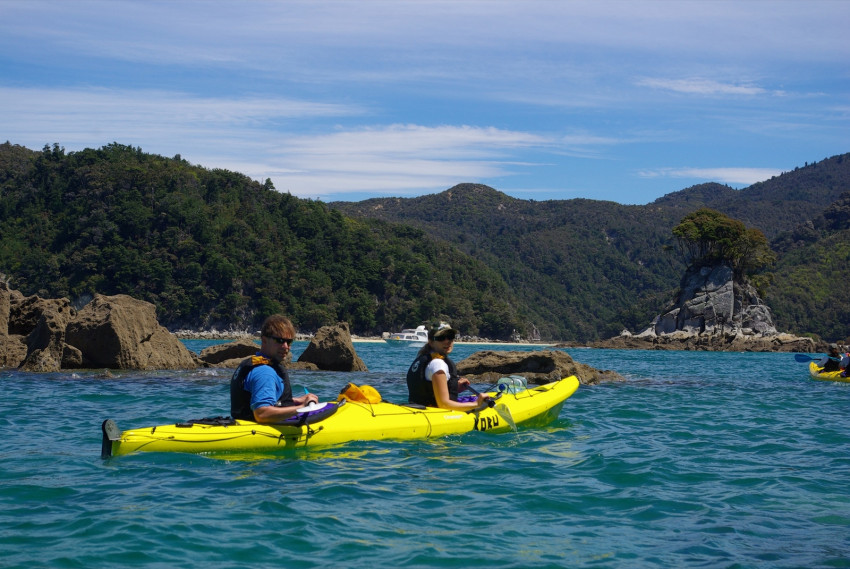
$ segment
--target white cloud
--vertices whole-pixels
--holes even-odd
[[[363,127],[316,127],[317,134],[303,134],[289,127],[289,123],[351,116],[361,112],[355,107],[276,98],[211,99],[161,91],[131,91],[100,89],[22,89],[0,88],[0,105],[5,111],[0,117],[0,130],[12,141],[35,149],[56,142],[70,151],[116,142],[138,146],[147,152],[169,156],[176,154],[203,167],[231,169],[261,181],[270,177],[278,189],[303,197],[326,197],[335,192],[441,190],[460,181],[474,181],[513,174],[517,166],[530,166],[517,156],[528,149],[551,150],[564,142],[525,132],[487,127],[444,125],[434,127],[412,124]]]
[[[515,152],[530,148],[550,147],[553,141],[534,134],[496,129],[446,125],[437,127],[404,124],[360,129],[320,135],[286,138],[275,151],[276,162],[288,169],[288,173],[271,176],[277,188],[286,190],[296,195],[323,195],[339,191],[365,191],[442,190],[461,181],[476,181],[497,176],[511,175],[516,162]]]
[[[767,93],[765,89],[753,85],[724,83],[713,80],[700,78],[676,79],[644,78],[636,83],[641,86],[687,94],[708,95],[736,95],[753,96]]]
[[[236,2],[100,0],[0,2],[0,48],[5,63],[0,92],[0,131],[5,139],[36,149],[55,142],[71,150],[117,142],[167,156],[178,153],[195,164],[237,170],[257,179],[272,178],[278,188],[307,196],[359,190],[395,192],[442,189],[459,182],[509,183],[528,188],[580,187],[582,194],[620,198],[646,164],[677,164],[699,155],[702,164],[784,164],[847,151],[846,76],[837,72],[850,55],[850,43],[845,40],[850,1],[668,0],[412,0],[403,2],[304,0]],[[709,179],[744,184],[776,173],[768,169],[726,168],[644,172],[644,192],[661,192],[652,177]]]
[[[739,185],[751,185],[778,175],[782,173],[781,169],[733,167],[721,167],[717,168],[669,168],[641,171],[638,175],[643,178],[679,178]]]

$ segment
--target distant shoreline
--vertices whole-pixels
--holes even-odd
[[[456,345],[478,345],[483,344],[494,345],[517,346],[532,346],[551,347],[555,345],[554,343],[522,342],[508,342],[493,340],[478,340],[476,341],[457,341],[453,343]],[[352,337],[352,341],[356,343],[387,343],[382,338],[368,338]]]
[[[220,332],[214,331],[206,332],[202,332],[187,330],[180,330],[171,333],[177,338],[183,340],[229,340],[233,341],[247,339],[258,340],[260,335],[253,333],[241,332]],[[556,345],[555,343],[523,342],[507,342],[495,340],[477,340],[475,341],[457,341],[454,345],[480,345],[529,346],[552,347]],[[375,337],[361,337],[352,335],[351,339],[353,343],[386,343],[383,338]],[[310,341],[313,335],[300,334],[296,334],[296,341]]]

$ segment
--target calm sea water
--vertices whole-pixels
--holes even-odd
[[[0,419],[0,568],[21,568],[450,567],[775,567],[802,568],[850,566],[850,385],[812,381],[790,354],[622,351],[569,349],[574,359],[601,369],[615,369],[630,379],[625,383],[580,387],[550,427],[504,435],[479,433],[428,441],[352,443],[338,447],[262,457],[215,458],[166,452],[100,459],[100,422],[108,417],[126,429],[229,413],[228,371],[75,373],[39,374],[0,371],[4,394]],[[372,384],[390,401],[406,397],[403,375],[416,350],[357,342],[356,349],[371,371],[364,373],[293,372],[293,382],[331,399],[347,381]],[[484,347],[459,345],[455,351],[457,361]],[[207,343],[186,342],[196,352]]]

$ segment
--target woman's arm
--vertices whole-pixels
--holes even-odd
[[[487,396],[479,396],[477,402],[463,403],[451,400],[448,391],[448,377],[444,371],[437,371],[432,375],[431,382],[438,408],[439,407],[445,409],[464,410],[468,410],[476,408],[480,405],[482,398]]]

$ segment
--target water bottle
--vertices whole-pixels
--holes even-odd
[[[522,376],[518,376],[514,375],[505,377],[499,380],[498,387],[499,392],[516,394],[527,389],[527,384],[526,379]]]

